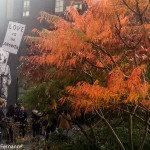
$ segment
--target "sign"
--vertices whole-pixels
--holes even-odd
[[[11,22],[10,20],[7,30],[3,44],[3,46],[1,47],[3,47],[5,51],[15,54],[17,54],[17,53],[19,49],[20,43],[25,29],[25,25],[23,24],[18,23],[14,22]]]

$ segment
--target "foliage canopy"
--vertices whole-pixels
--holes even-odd
[[[63,19],[57,16],[51,15],[45,12],[41,12],[40,22],[44,19],[50,24],[50,29],[44,29],[40,31],[36,29],[32,30],[39,36],[35,37],[29,36],[25,37],[26,41],[31,44],[28,56],[21,58],[23,64],[20,69],[25,73],[26,79],[32,82],[40,82],[45,79],[51,80],[51,78],[56,77],[64,76],[70,72],[74,77],[78,74],[85,74],[89,76],[91,80],[85,80],[78,83],[74,86],[67,87],[68,92],[73,102],[73,105],[76,112],[82,108],[84,108],[87,112],[92,110],[95,108],[103,108],[108,107],[113,108],[112,106],[118,105],[121,103],[135,103],[138,105],[148,97],[149,83],[148,84],[149,77],[145,79],[144,73],[148,70],[147,65],[149,62],[150,54],[149,33],[150,29],[149,20],[149,0],[132,0],[128,1],[122,0],[102,0],[98,1],[92,0],[84,0],[89,8],[81,15],[72,5],[66,16],[67,19]],[[55,66],[57,70],[53,75],[49,75],[48,71],[51,66]],[[65,101],[64,97],[60,100]],[[102,73],[105,75],[99,77]]]

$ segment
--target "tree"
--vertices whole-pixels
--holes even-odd
[[[36,29],[32,30],[37,34],[37,37],[28,36],[24,39],[31,45],[27,56],[22,58],[21,74],[23,72],[28,81],[39,83],[45,79],[49,79],[50,80],[55,77],[65,76],[66,74],[71,73],[73,77],[81,74],[85,77],[83,81],[79,82],[75,85],[71,85],[66,88],[69,95],[61,98],[62,103],[67,99],[72,100],[72,106],[75,115],[80,115],[82,109],[85,114],[89,112],[94,111],[106,125],[110,130],[122,150],[125,149],[122,143],[105,116],[103,111],[112,110],[119,113],[120,111],[129,114],[129,137],[130,149],[133,150],[132,127],[132,122],[133,116],[139,119],[145,126],[145,132],[139,149],[142,150],[148,133],[149,121],[149,75],[148,70],[150,55],[149,30],[150,32],[149,15],[150,8],[149,7],[150,0],[101,0],[97,1],[93,0],[86,0],[84,1],[87,6],[87,10],[81,15],[72,5],[68,11],[65,19],[42,12],[41,13],[40,22],[44,19],[50,24],[50,29],[44,29],[40,31]],[[54,65],[58,69],[53,75],[49,76],[49,72]],[[138,114],[136,114],[137,110],[141,110],[144,111],[144,119]],[[147,73],[145,78],[146,71]]]

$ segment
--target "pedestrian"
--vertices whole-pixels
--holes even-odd
[[[65,111],[63,113],[59,115],[57,123],[57,127],[67,131],[68,132],[72,127],[71,116],[69,115],[67,110],[63,110]]]
[[[14,126],[13,133],[14,139],[13,139],[16,143],[16,137],[19,137],[20,133],[18,129],[20,129],[19,115],[20,109],[21,109],[21,105],[19,103],[15,103],[14,106]]]
[[[55,131],[56,130],[57,122],[56,109],[53,109],[50,111],[51,112],[46,115],[47,119],[46,133],[46,139],[48,142],[49,136],[49,134]]]
[[[42,113],[38,111],[37,106],[36,108],[32,110],[32,125],[33,133],[33,137],[41,135],[40,134],[41,120],[41,118],[43,114]]]
[[[21,108],[19,112],[19,117],[20,127],[20,131],[22,135],[22,140],[24,140],[25,134],[25,129],[27,122],[27,112],[25,111],[23,106],[21,106]]]
[[[13,142],[13,133],[14,123],[15,109],[13,105],[10,105],[6,114],[7,119],[8,117],[7,126],[7,143],[12,142]]]
[[[15,113],[14,118],[14,122],[16,122],[14,123],[19,122],[19,114],[21,107],[22,106],[18,103],[15,103],[14,106]]]
[[[3,108],[5,105],[5,101],[6,103],[5,99],[1,98],[0,99],[0,144],[2,142],[3,134],[4,134],[5,124],[5,119],[4,121],[5,117],[4,112],[3,109]]]

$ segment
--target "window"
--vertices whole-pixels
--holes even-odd
[[[64,0],[56,0],[55,3],[55,11],[56,13],[61,12],[63,12],[64,8]]]
[[[14,7],[13,9],[14,5],[14,0],[7,0],[7,19],[9,20],[13,19],[13,11]]]
[[[76,4],[72,6],[76,9],[82,9],[82,4],[78,3],[80,4]],[[66,10],[67,12],[70,8],[70,6],[66,6]]]
[[[24,0],[23,3],[23,17],[28,17],[30,14],[30,0]]]

